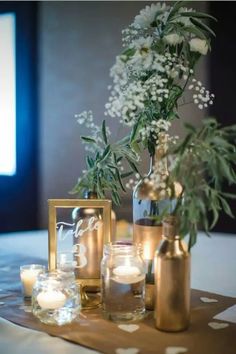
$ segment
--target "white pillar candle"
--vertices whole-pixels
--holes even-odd
[[[39,306],[43,309],[57,309],[63,307],[66,301],[66,297],[61,291],[49,290],[48,291],[44,291],[40,293],[37,295],[37,299]]]
[[[32,290],[37,278],[38,274],[41,273],[44,268],[45,267],[39,268],[35,268],[31,267],[33,268],[23,269],[21,270],[20,275],[23,289],[23,293],[25,297],[31,297],[32,295]]]
[[[116,282],[124,284],[132,284],[142,280],[145,278],[145,275],[141,275],[141,273],[138,267],[134,266],[125,265],[121,266],[117,266],[117,267],[113,269],[114,278],[113,278]]]

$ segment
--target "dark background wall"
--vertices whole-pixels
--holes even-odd
[[[209,67],[211,91],[215,93],[216,97],[214,104],[210,111],[210,115],[217,117],[218,121],[223,125],[230,125],[236,123],[236,113],[235,109],[236,101],[236,65],[236,38],[235,40],[236,32],[235,26],[236,20],[235,5],[233,2],[225,1],[211,1],[209,4],[209,12],[219,20],[214,26],[214,29],[216,33],[216,38],[212,43],[212,51],[210,56]],[[236,220],[222,214],[220,219],[214,230],[228,232],[236,233]],[[225,191],[230,191],[236,195],[236,186],[232,187],[225,185]],[[230,203],[233,213],[236,214],[236,199],[230,201]],[[235,161],[236,159],[236,151],[235,153]]]
[[[39,9],[39,61],[40,83],[39,89],[40,125],[40,198],[39,202],[40,212],[40,227],[47,227],[47,198],[69,197],[68,191],[72,188],[85,165],[84,150],[78,136],[85,134],[84,127],[78,125],[73,114],[92,109],[95,120],[99,125],[104,118],[104,106],[108,98],[107,86],[111,83],[109,76],[109,70],[115,61],[115,57],[122,51],[121,30],[127,27],[133,20],[136,14],[150,2],[138,1],[100,1],[52,2],[41,2]],[[184,120],[189,120],[195,124],[199,124],[205,112],[200,111],[196,106],[188,105],[181,109],[180,113],[182,118],[173,129],[175,135],[181,135],[181,125]],[[118,217],[132,220],[132,191],[122,195],[122,206],[117,209]],[[125,133],[125,129],[120,125],[118,119],[110,118],[108,123],[112,130],[114,139]],[[208,87],[207,79],[206,61],[202,60],[198,68],[200,80]],[[205,12],[206,2],[195,2],[191,5]],[[147,171],[148,158],[144,158],[142,165],[143,172]]]
[[[25,153],[27,166],[21,169],[21,177],[15,186],[6,186],[0,176],[0,232],[24,229],[47,228],[47,198],[69,198],[68,191],[72,188],[85,165],[83,148],[78,137],[85,133],[85,129],[77,124],[74,115],[84,110],[93,110],[96,123],[100,124],[103,119],[104,106],[108,97],[107,85],[110,85],[109,70],[115,61],[115,57],[122,50],[121,37],[121,30],[127,26],[138,12],[150,2],[140,1],[72,1],[8,2],[0,1],[0,12],[4,6],[14,6],[21,11],[22,20],[21,24],[24,35],[20,43],[25,43],[25,50],[20,54],[23,59],[23,70],[18,72],[19,92],[17,105],[23,109],[18,117],[25,117],[27,124],[19,128],[21,143],[17,153],[20,162]],[[234,93],[236,52],[235,31],[235,16],[232,2],[218,2],[193,1],[191,6],[202,11],[206,11],[219,18],[216,27],[217,38],[212,42],[212,53],[200,63],[198,70],[199,77],[206,87],[211,87],[211,91],[216,94],[216,100],[211,112],[224,124],[234,123]],[[181,122],[186,120],[198,125],[206,112],[200,112],[196,107],[188,106],[181,110],[181,121],[174,125],[174,134],[181,134]],[[122,207],[117,209],[118,217],[131,219],[132,207],[132,193],[128,192],[123,198]],[[215,230],[235,233],[236,228],[235,221],[222,215],[221,219]],[[116,120],[110,120],[109,124],[115,133],[122,135],[125,131]],[[147,159],[143,159],[143,172],[147,169]],[[235,212],[235,202],[232,206]],[[24,89],[23,84],[29,88]]]

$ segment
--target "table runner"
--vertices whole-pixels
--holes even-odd
[[[183,352],[194,354],[236,354],[236,324],[230,322],[226,328],[212,329],[207,323],[214,322],[222,323],[222,321],[213,320],[213,317],[236,303],[236,299],[209,293],[197,290],[192,290],[191,313],[191,324],[188,330],[180,333],[167,333],[156,330],[154,325],[153,312],[148,312],[143,321],[121,327],[117,324],[103,319],[101,309],[87,311],[83,311],[78,319],[69,325],[58,327],[43,324],[33,316],[27,303],[24,303],[19,288],[19,283],[12,281],[16,274],[16,267],[12,272],[6,271],[7,267],[1,267],[0,261],[0,270],[1,284],[0,301],[5,302],[0,307],[0,316],[8,320],[25,327],[45,332],[53,336],[57,336],[96,350],[102,353],[111,354],[175,354]],[[217,300],[219,302],[203,303],[200,298],[205,297]],[[179,351],[176,351],[175,347],[179,347]]]

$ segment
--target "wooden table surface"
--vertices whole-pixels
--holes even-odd
[[[236,259],[235,255],[236,247],[236,235],[218,234],[213,234],[211,239],[200,233],[198,243],[192,252],[192,287],[195,288],[228,296],[236,297],[236,279],[235,275],[236,267]],[[69,354],[80,353],[85,354],[94,353],[94,351],[81,346],[64,341],[62,339],[49,336],[47,334],[23,328],[12,324],[4,319],[0,319],[0,354],[24,354],[32,353],[36,354],[47,353],[54,351],[58,354],[64,353]],[[6,234],[1,234],[0,255],[6,255],[1,259],[5,259],[7,254],[8,264],[1,264],[0,272],[9,272],[15,256],[21,257],[23,263],[31,263],[36,259],[40,262],[47,262],[47,231],[34,231],[30,232]],[[19,282],[15,282],[7,285],[10,290],[14,290],[15,286],[19,288]],[[18,269],[13,270],[18,273]],[[210,352],[207,354],[216,354]],[[227,350],[226,352],[221,354],[227,354]]]

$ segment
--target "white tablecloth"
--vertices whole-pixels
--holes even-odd
[[[212,234],[211,239],[200,233],[199,233],[197,245],[192,249],[192,288],[203,290],[220,294],[222,295],[236,297],[236,235],[222,234]],[[96,353],[93,351],[67,342],[61,339],[50,336],[46,334],[16,326],[5,320],[0,318],[0,354],[45,354],[49,353],[66,354],[83,354]],[[48,240],[47,231],[34,231],[32,232],[22,232],[0,235],[0,247],[2,251],[10,252],[25,255],[39,257],[43,259],[47,259],[48,251]]]

